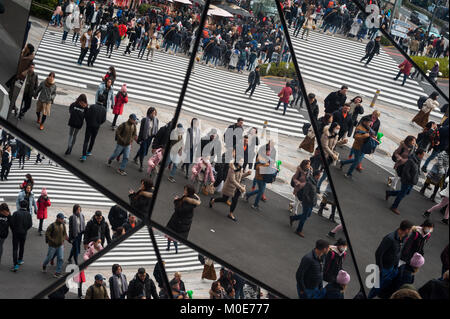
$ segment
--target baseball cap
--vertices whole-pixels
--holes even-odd
[[[95,216],[102,216],[102,212],[98,210],[98,211],[95,212]]]
[[[95,280],[106,280],[106,279],[102,274],[99,274],[95,275]]]
[[[56,217],[56,218],[61,219],[65,219],[66,218],[64,214],[62,213],[58,213]]]
[[[131,113],[133,114],[130,114],[129,118],[135,121],[139,120],[138,119],[136,115],[137,114]]]

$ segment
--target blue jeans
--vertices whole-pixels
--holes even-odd
[[[169,176],[172,177],[175,175],[177,168],[177,164],[171,161],[169,161],[169,164],[172,163],[172,167],[171,167]]]
[[[63,34],[62,41],[66,41],[67,37],[69,32],[67,31],[63,31]]]
[[[172,49],[176,55],[177,51],[178,53],[179,45],[174,43],[172,46]]]
[[[300,299],[323,299],[324,295],[325,297],[326,290],[322,288],[309,289],[305,288],[304,293],[305,294],[300,294],[300,288],[297,282],[297,290],[299,298]]]
[[[421,167],[426,169],[430,162],[435,158],[436,158],[439,153],[440,152],[438,152],[434,150],[433,150],[429,157],[428,157],[424,163],[423,167]]]
[[[342,165],[346,165],[352,163],[347,173],[347,175],[352,175],[352,173],[359,163],[361,163],[363,159],[365,154],[359,150],[353,149],[352,150],[354,156],[353,158],[348,160],[342,161],[341,162]]]
[[[397,191],[387,191],[387,194],[390,196],[396,196],[396,198],[394,202],[391,207],[392,208],[397,208],[404,197],[409,194],[413,187],[413,185],[411,184],[403,184],[402,182],[401,187],[401,189]]]
[[[241,286],[236,289],[235,290],[235,299],[245,299],[243,288],[245,286],[243,285]]]
[[[166,41],[164,46],[165,50],[166,53],[171,46],[172,46],[172,42]]]
[[[292,220],[299,220],[299,223],[296,232],[302,232],[303,227],[306,221],[311,215],[313,207],[308,207],[304,205],[303,204],[302,210],[302,214],[292,216]]]
[[[371,299],[377,296],[381,289],[390,285],[396,277],[398,273],[398,268],[396,267],[392,267],[388,269],[381,269],[380,274],[380,288],[372,288],[369,293],[368,295],[368,299]]]
[[[264,181],[260,180],[256,180],[256,183],[258,187],[259,188],[246,194],[247,198],[249,198],[254,195],[256,194],[256,196],[254,204],[255,207],[258,207],[259,202],[261,198],[264,193],[266,187],[266,183]]]
[[[56,254],[57,260],[56,274],[57,273],[61,273],[62,271],[64,252],[64,245],[62,245],[58,247],[48,247],[48,251],[46,259],[44,261],[43,266],[47,266],[51,259],[53,259]]]
[[[323,173],[317,185],[317,190],[321,191],[320,190],[320,188],[322,184],[325,180],[327,178],[327,174],[326,171],[323,171]]]
[[[284,109],[283,114],[284,116],[288,105],[288,103],[285,103],[280,100],[279,100],[276,108],[274,109],[277,110],[278,110],[281,103],[283,103]]]
[[[130,152],[131,146],[131,145],[124,146],[117,144],[115,149],[112,155],[110,156],[109,160],[111,161],[116,158],[123,152],[123,156],[122,161],[120,165],[120,170],[125,170],[128,160]]]
[[[72,247],[70,252],[69,259],[73,257],[76,265],[78,265],[78,256],[80,253],[81,249],[82,233],[80,233],[73,239],[72,243]]]

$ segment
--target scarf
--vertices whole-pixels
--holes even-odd
[[[153,119],[149,117],[146,117],[146,122],[145,120],[144,128],[145,136],[147,137],[154,136],[156,133],[156,117],[153,118]],[[150,127],[150,123],[152,123],[152,128],[151,132],[149,131]]]
[[[54,80],[53,78],[52,82],[48,76],[45,81],[45,86],[49,88],[53,85],[55,81]]]
[[[72,224],[74,232],[74,237],[77,237],[80,233],[84,232],[85,228],[85,222],[84,215],[80,213],[80,215],[78,216],[75,214],[73,214],[72,220]],[[78,224],[78,218],[79,216],[80,222],[80,224]]]
[[[115,274],[113,277],[113,286],[111,287],[113,291],[115,296],[119,298],[128,290],[127,283],[125,278],[123,274],[122,273],[118,275]]]

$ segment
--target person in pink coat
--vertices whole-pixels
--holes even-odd
[[[402,73],[403,73],[404,76],[403,81],[401,85],[402,85],[403,87],[406,82],[407,77],[409,76],[412,68],[412,65],[406,58],[402,63],[398,65],[399,69],[399,71],[394,80],[397,80]]]
[[[148,161],[148,168],[147,172],[151,177],[155,168],[158,166],[162,159],[163,158],[164,150],[163,148],[158,148],[153,155],[153,156],[150,157]]]
[[[97,240],[93,241],[88,244],[88,247],[83,256],[84,261],[86,261],[96,254],[98,252],[102,250],[103,248],[101,244],[101,240],[99,237]]]
[[[112,129],[116,129],[116,123],[119,116],[120,115],[122,115],[124,107],[125,104],[128,103],[127,86],[126,84],[123,84],[120,91],[117,93],[115,97],[113,110],[114,118],[112,124]]]
[[[192,168],[192,170],[191,179],[195,182],[199,184],[199,188],[198,193],[200,193],[202,187],[207,185],[212,184],[216,181],[215,180],[212,167],[209,156],[207,156],[204,158],[202,157]]]
[[[283,88],[278,94],[279,100],[276,108],[274,109],[277,110],[278,110],[281,103],[283,103],[284,108],[283,115],[285,115],[287,107],[289,103],[289,99],[292,94],[292,89],[289,85],[289,82],[286,82],[286,84]]]
[[[47,219],[47,207],[51,206],[51,203],[48,197],[46,188],[43,188],[41,192],[41,196],[38,198],[37,203],[37,210],[36,215],[37,213],[37,218],[39,221],[39,225],[38,232],[41,237],[42,235],[42,231],[44,219]]]

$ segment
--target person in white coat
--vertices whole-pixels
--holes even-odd
[[[81,14],[78,6],[75,6],[75,8],[73,14],[73,32],[72,43],[76,44],[80,36],[81,30],[83,27],[83,18]]]
[[[415,123],[422,127],[424,129],[429,121],[429,116],[431,112],[435,109],[438,109],[439,105],[439,103],[437,99],[439,95],[437,92],[433,92],[429,97],[424,103],[421,109],[411,121],[411,123]]]

